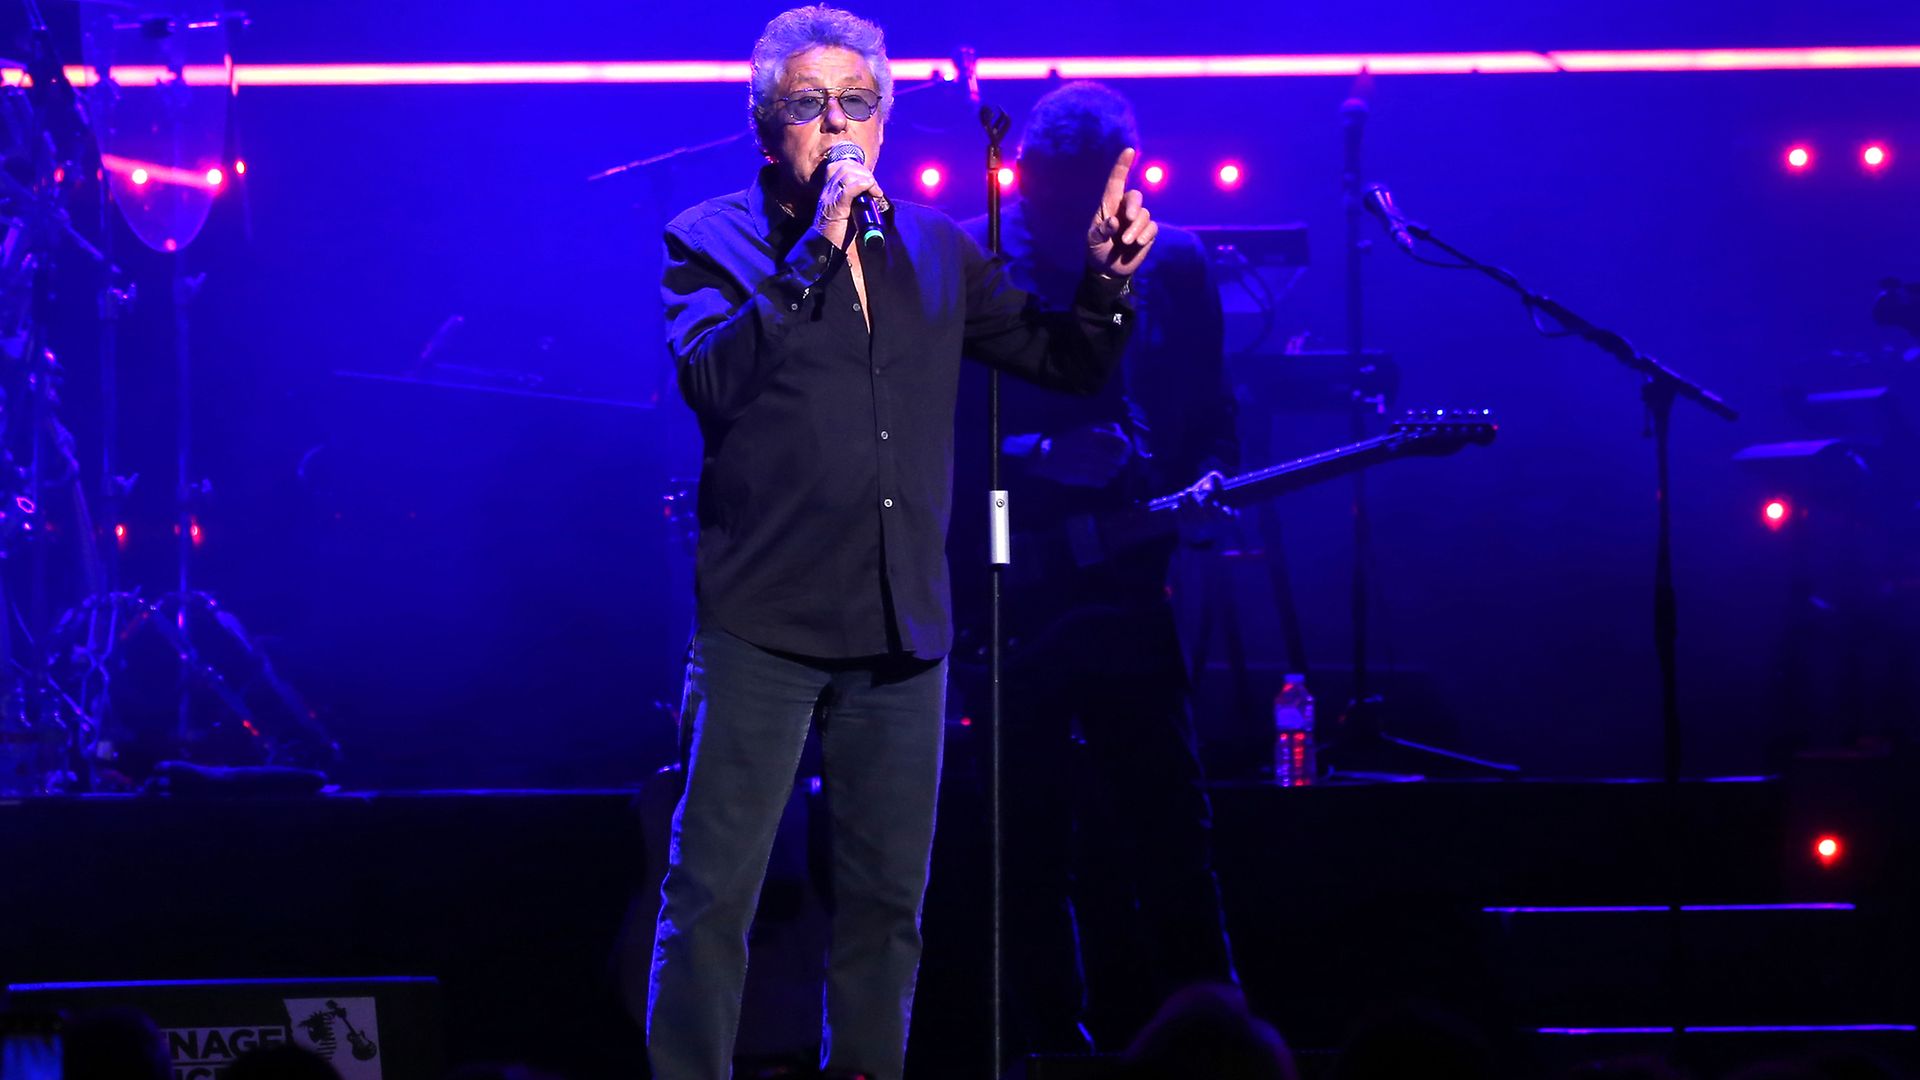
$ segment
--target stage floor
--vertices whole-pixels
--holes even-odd
[[[1218,870],[1239,972],[1254,1006],[1304,1052],[1330,1050],[1369,1005],[1410,995],[1438,1001],[1543,1060],[1590,1056],[1674,1037],[1539,1034],[1539,1029],[1903,1025],[1919,1020],[1912,983],[1909,797],[1891,767],[1815,766],[1791,778],[1722,782],[1438,782],[1292,788],[1234,783],[1213,788]],[[441,980],[448,1060],[533,1060],[582,1076],[637,1075],[641,1039],[623,1007],[611,955],[631,899],[647,878],[644,835],[635,791],[343,792],[307,798],[84,797],[0,803],[0,979],[8,983],[98,980],[430,975]],[[985,1075],[986,846],[977,788],[956,774],[943,795],[910,1076]],[[1684,1037],[1704,1053],[1738,1056],[1762,1034],[1694,1031]],[[1844,857],[1823,867],[1809,847],[1823,829],[1846,838]],[[1862,1032],[1904,1055],[1913,1034]]]

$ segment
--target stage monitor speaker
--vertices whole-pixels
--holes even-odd
[[[131,1007],[152,1018],[167,1040],[175,1080],[211,1080],[247,1050],[290,1043],[304,1047],[327,1059],[343,1080],[400,1080],[441,1075],[441,1040],[438,985],[434,979],[415,977],[165,981],[25,984],[7,987],[8,1005],[21,1010],[80,1012],[109,1007]]]

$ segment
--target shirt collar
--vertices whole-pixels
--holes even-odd
[[[756,234],[762,238],[771,239],[778,233],[787,231],[797,225],[802,228],[806,225],[781,207],[775,195],[778,165],[770,163],[761,168],[747,194],[747,206]]]

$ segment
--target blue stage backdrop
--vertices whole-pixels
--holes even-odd
[[[744,84],[243,88],[235,108],[246,171],[187,258],[208,279],[193,324],[197,461],[216,489],[196,572],[258,632],[348,746],[350,782],[419,785],[604,784],[631,781],[666,760],[691,602],[688,561],[661,498],[698,467],[698,442],[665,365],[656,287],[661,225],[695,200],[745,186],[758,160],[746,140],[589,183],[604,168],[745,130]],[[1867,317],[1879,278],[1920,278],[1920,70],[1378,76],[1368,83],[1367,178],[1390,183],[1407,213],[1726,395],[1744,414],[1730,425],[1682,402],[1674,412],[1674,503],[1689,771],[1750,773],[1782,737],[1836,738],[1881,720],[1784,684],[1792,546],[1759,519],[1770,482],[1730,460],[1742,446],[1808,436],[1782,392],[1798,372],[1899,342]],[[1586,345],[1537,336],[1512,297],[1479,277],[1421,267],[1377,243],[1367,258],[1367,344],[1391,352],[1403,372],[1398,404],[1488,406],[1503,418],[1495,446],[1375,473],[1374,662],[1385,682],[1424,703],[1405,729],[1548,775],[1654,775],[1660,766],[1659,710],[1652,640],[1653,460],[1634,377]],[[1578,5],[1574,4],[1101,4],[855,5],[885,24],[895,57],[942,58],[969,44],[986,57],[1899,44],[1918,27],[1881,2],[1759,9],[1736,3]],[[1276,312],[1275,331],[1326,349],[1343,345],[1339,111],[1354,78],[1116,79],[1137,105],[1146,156],[1169,170],[1150,204],[1173,224],[1306,224],[1314,262]],[[241,63],[741,59],[777,4],[339,2],[253,4]],[[1346,487],[1336,484],[1284,502],[1287,548],[1315,666],[1336,688],[1350,659]],[[932,165],[946,182],[917,195],[962,218],[982,208],[981,140],[966,99],[949,87],[905,96],[889,124],[879,174],[901,195]],[[127,335],[133,465],[165,476],[169,357],[161,335]],[[1304,452],[1345,440],[1344,417],[1281,413],[1275,452]],[[1240,593],[1257,660],[1279,662],[1263,581],[1250,563]],[[984,95],[1019,118],[1047,83],[987,80]],[[163,582],[164,545],[143,546],[138,502],[128,576]],[[1872,175],[1856,159],[1867,140],[1884,140],[1892,159]],[[1815,148],[1815,168],[1791,172],[1782,157],[1795,142]],[[1242,377],[1286,358],[1256,352],[1232,358]],[[1229,159],[1245,171],[1231,192],[1211,177]],[[459,375],[480,390],[406,381]]]

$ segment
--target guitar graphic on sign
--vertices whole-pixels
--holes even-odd
[[[314,1012],[299,1022],[316,1046],[324,1048],[328,1056],[337,1044],[332,1025],[336,1019],[345,1030],[351,1053],[356,1061],[370,1061],[378,1055],[378,1045],[352,1024],[348,1011],[335,1000],[327,999],[325,1008]]]

